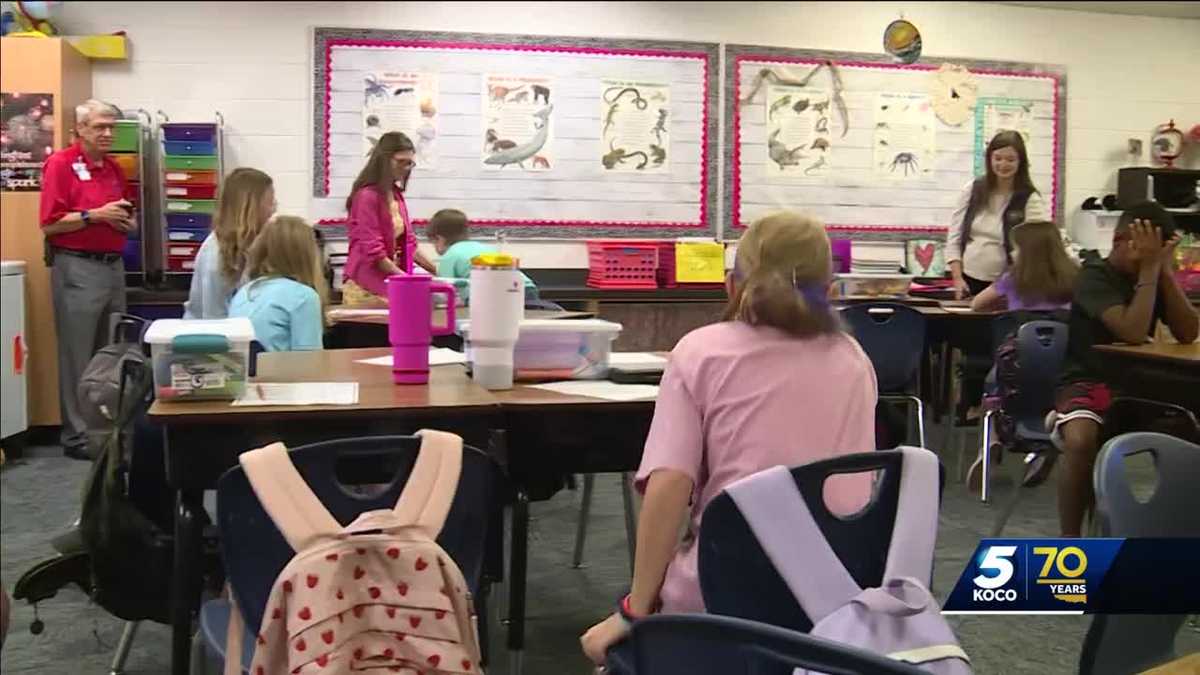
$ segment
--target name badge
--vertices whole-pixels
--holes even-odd
[[[80,161],[72,165],[78,179],[82,181],[91,181],[91,175],[86,165]]]

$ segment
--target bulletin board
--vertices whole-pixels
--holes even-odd
[[[886,55],[731,45],[725,46],[725,217],[727,238],[736,238],[756,217],[781,208],[799,209],[820,216],[830,230],[861,240],[903,240],[944,236],[956,200],[966,185],[983,171],[983,151],[996,130],[1014,128],[1025,136],[1033,183],[1061,222],[1065,137],[1066,76],[1061,66],[955,59],[924,58],[914,65],[895,65]],[[761,77],[765,68],[775,75]]]
[[[385,131],[402,130],[415,142],[417,165],[405,194],[415,224],[421,225],[440,208],[459,208],[467,213],[476,232],[559,238],[595,236],[709,236],[715,232],[717,191],[716,169],[718,46],[713,43],[330,28],[314,30],[313,185],[312,213],[325,223],[344,219],[346,197],[375,140]]]

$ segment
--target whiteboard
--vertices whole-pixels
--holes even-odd
[[[420,117],[428,113],[436,146],[426,162],[420,155],[406,192],[409,210],[418,226],[441,208],[462,208],[480,234],[503,231],[516,236],[541,237],[711,235],[714,231],[718,204],[716,172],[718,45],[709,43],[325,28],[314,28],[314,163],[311,213],[324,222],[345,219],[344,201],[365,160],[364,136],[376,103],[364,90],[368,81],[382,83],[372,94],[421,95]],[[644,83],[667,119],[650,143],[662,143],[653,164],[645,151],[606,165],[603,157],[620,146],[605,123],[616,83]],[[517,164],[489,165],[482,160],[497,150],[505,129],[530,118],[529,143],[544,126],[536,117],[544,114],[548,128],[538,154]],[[617,130],[655,122],[653,105],[638,113],[633,94],[622,94]],[[417,107],[390,107],[394,124],[418,116]],[[514,92],[496,102],[493,95],[502,78],[510,78],[503,90]],[[526,147],[520,137],[507,146]]]
[[[1057,66],[951,59],[923,58],[918,65],[894,65],[883,55],[731,45],[724,48],[725,171],[724,176],[726,238],[737,238],[754,219],[784,207],[818,215],[830,229],[864,240],[895,240],[944,235],[957,197],[982,165],[977,159],[989,139],[978,140],[978,129],[990,128],[978,115],[1019,103],[1028,107],[1020,122],[1026,131],[1032,181],[1061,221],[1065,139],[1066,70]],[[769,117],[767,85],[745,104],[737,102],[753,90],[755,75],[769,67],[796,79],[828,59],[838,65],[849,122],[845,130],[834,105],[829,106],[828,150],[812,151],[815,141],[798,151],[795,168],[773,162],[768,135],[781,130],[784,138],[801,138],[779,121],[781,114],[794,121],[803,114],[778,106],[774,117]],[[928,97],[931,79],[943,62],[967,67],[979,87],[975,114],[955,127],[930,114],[929,136],[927,149],[900,157],[903,150],[884,156],[888,141],[903,143],[914,139],[883,135],[879,125],[903,125],[903,121],[884,116],[887,103],[912,101],[915,112]],[[813,77],[804,91],[795,91],[792,99],[825,103],[833,84],[827,68]],[[824,157],[829,160],[808,175],[803,172]],[[780,103],[783,90],[770,93]]]

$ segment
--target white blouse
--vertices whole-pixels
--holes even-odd
[[[961,260],[964,274],[982,281],[994,282],[1003,272],[1007,265],[1003,239],[1002,217],[1012,195],[992,195],[985,207],[977,210],[970,230],[971,238],[963,251],[961,226],[968,208],[973,182],[966,185],[959,195],[948,228],[945,252],[946,263]],[[1025,220],[1050,220],[1043,197],[1035,191],[1029,198],[1025,208]]]

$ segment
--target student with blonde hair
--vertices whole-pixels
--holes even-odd
[[[258,169],[243,167],[236,169],[223,181],[211,230],[197,253],[188,299],[184,306],[184,319],[213,319],[227,317],[230,298],[243,280],[247,251],[259,232],[276,210],[276,201],[271,177]]]
[[[664,374],[636,485],[645,495],[639,523],[633,583],[618,612],[594,626],[580,638],[586,656],[602,665],[608,648],[628,635],[629,620],[657,612],[704,612],[698,577],[696,543],[701,515],[711,499],[734,481],[775,465],[793,466],[875,448],[874,416],[878,390],[872,364],[854,339],[846,333],[827,297],[832,274],[830,243],[822,224],[814,218],[791,212],[771,214],[755,222],[739,241],[735,268],[725,281],[729,299],[725,321],[697,329],[683,338],[674,349]],[[871,476],[867,473],[836,476],[826,483],[825,499],[832,512],[844,515],[860,509],[869,500]],[[681,541],[677,535],[686,520],[687,530]]]
[[[293,216],[281,216],[269,221],[250,248],[246,272],[249,281],[237,291],[230,304],[229,317],[248,317],[254,326],[256,338],[267,351],[297,351],[321,349],[328,293],[313,228],[301,218]]]

